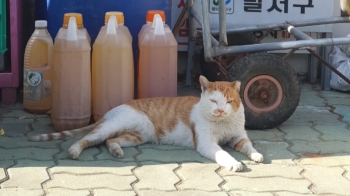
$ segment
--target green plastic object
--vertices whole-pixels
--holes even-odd
[[[0,0],[0,54],[5,54],[3,53],[7,50],[6,45],[6,0]]]

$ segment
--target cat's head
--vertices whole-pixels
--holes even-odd
[[[232,114],[237,112],[242,106],[241,101],[239,94],[241,82],[240,81],[228,82],[209,82],[204,76],[200,76],[199,80],[201,85],[202,92],[201,97],[201,106],[202,110],[207,117],[213,120],[220,120]]]

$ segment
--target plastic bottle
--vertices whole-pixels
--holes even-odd
[[[60,131],[78,128],[88,125],[91,115],[91,57],[90,53],[91,49],[90,44],[90,38],[86,30],[83,25],[82,15],[78,13],[70,13],[64,15],[64,24],[57,34],[53,48],[53,65],[52,100],[51,118],[56,131]]]
[[[134,97],[134,70],[132,44],[132,37],[128,28],[124,26],[124,17],[122,12],[107,12],[105,15],[105,25],[101,28],[99,33],[93,46],[92,61],[92,86],[93,116],[95,121],[99,120],[106,113],[111,109],[133,99]]]
[[[152,28],[145,28],[145,34],[139,41],[140,52],[138,70],[138,83],[137,87],[138,91],[138,98],[161,97],[168,97],[177,96],[177,42],[171,30],[164,25],[161,16],[155,13]]]
[[[138,35],[138,45],[140,49],[140,40],[142,40],[146,33],[147,32],[148,32],[153,28],[151,27],[155,28],[154,27],[153,21],[155,14],[159,14],[161,17],[165,28],[169,28],[170,29],[168,25],[166,23],[165,25],[166,15],[165,17],[165,12],[161,10],[148,10],[146,14],[146,24],[143,25]],[[141,60],[140,53],[140,52],[138,54],[137,66],[138,68]],[[139,97],[138,94],[137,96]],[[137,85],[136,86],[137,88]]]
[[[27,43],[25,50],[24,58],[23,99],[23,104],[24,110],[33,113],[44,113],[50,110],[51,104],[51,89],[52,69],[51,62],[52,48],[53,42],[51,37],[47,29],[47,21],[41,20],[36,20],[35,23],[35,30]]]

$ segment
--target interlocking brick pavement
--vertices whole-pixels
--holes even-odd
[[[207,158],[203,157],[195,150],[177,146],[146,144],[136,147],[124,148],[124,157],[120,159],[113,157],[108,151],[104,143],[100,145],[86,149],[77,160],[69,159],[67,150],[77,139],[71,139],[66,141],[34,142],[27,141],[25,137],[38,134],[54,132],[49,115],[34,115],[24,112],[21,104],[0,104],[0,129],[4,129],[7,135],[0,137],[0,195],[21,195],[32,196],[47,195],[54,196],[58,195],[97,196],[109,195],[176,196],[198,195],[203,196],[292,196],[323,195],[350,195],[350,126],[349,122],[350,94],[333,91],[320,91],[317,85],[303,84],[300,103],[292,117],[278,127],[268,130],[249,130],[248,134],[256,149],[264,155],[264,162],[260,164],[251,161],[244,155],[226,146],[222,148],[244,164],[244,171],[236,172],[228,171]],[[184,88],[180,94],[198,94],[198,89]]]

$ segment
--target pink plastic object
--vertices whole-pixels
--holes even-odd
[[[21,19],[22,5],[22,0],[9,0],[10,26],[10,40],[11,48],[10,52],[11,56],[11,72],[0,73],[0,88],[2,91],[2,102],[9,103],[15,103],[17,100],[17,89],[19,86],[19,75],[21,62],[23,62],[23,56],[21,52],[22,46],[23,46],[20,39],[22,36],[22,23]]]

